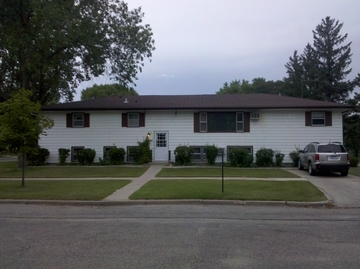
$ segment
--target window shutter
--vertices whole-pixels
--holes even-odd
[[[90,117],[89,113],[84,113],[84,127],[90,127]]]
[[[305,112],[305,126],[311,126],[312,125],[311,122],[311,112]]]
[[[72,114],[70,113],[71,114],[67,114],[66,117],[66,127],[68,128],[72,128]]]
[[[122,127],[127,127],[128,126],[127,113],[122,113]]]
[[[194,132],[200,132],[200,119],[199,117],[200,113],[194,113]]]
[[[145,113],[139,113],[139,127],[145,127]]]
[[[327,111],[326,113],[325,111],[325,126],[332,126],[332,113],[331,111]]]
[[[244,132],[250,132],[250,112],[244,112]]]

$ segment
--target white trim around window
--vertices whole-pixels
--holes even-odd
[[[312,126],[325,126],[325,112],[317,111],[311,113],[311,122]]]
[[[139,113],[128,113],[128,127],[139,127],[140,123],[140,117]]]
[[[73,113],[72,116],[72,127],[77,128],[77,127],[80,128],[84,127],[84,122],[85,120],[84,113]]]

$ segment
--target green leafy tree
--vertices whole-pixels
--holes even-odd
[[[232,94],[247,93],[251,91],[250,89],[251,87],[249,83],[249,81],[245,80],[239,81],[241,80],[234,80],[229,83],[225,82],[222,88],[218,89],[220,90],[215,93],[218,94]]]
[[[82,90],[81,95],[81,100],[95,99],[109,96],[122,95],[127,95],[125,96],[132,95],[138,95],[138,94],[133,88],[129,88],[125,86],[123,86],[119,84],[115,84],[99,85],[96,84],[91,87],[85,88],[87,89]]]
[[[52,128],[53,124],[52,120],[39,114],[40,108],[40,103],[35,103],[30,100],[32,93],[27,90],[19,90],[12,93],[11,98],[0,104],[0,145],[12,152],[22,155],[23,165],[22,182],[21,187],[25,185],[24,181],[25,157],[27,153],[34,153],[38,148],[37,142],[41,134],[46,135],[45,130]]]
[[[134,84],[138,72],[142,71],[145,58],[151,58],[154,47],[154,42],[150,26],[142,22],[144,15],[140,8],[130,10],[125,2],[118,0],[93,0],[69,1],[55,0],[51,1],[35,0],[0,0],[0,101],[7,100],[13,91],[20,88],[29,89],[32,93],[32,100],[45,104],[63,99],[72,101],[75,90],[79,83],[106,73],[113,79],[122,85]]]
[[[284,79],[285,83],[292,86],[293,90],[297,96],[302,92],[304,97],[312,99],[336,102],[344,102],[348,99],[350,94],[358,84],[357,80],[346,80],[347,75],[353,70],[349,67],[351,63],[351,43],[344,44],[347,38],[347,34],[343,35],[339,34],[344,24],[336,20],[326,16],[313,32],[313,45],[307,44],[302,55],[298,57],[295,51],[294,55],[285,66],[287,70],[288,77]]]
[[[264,78],[258,77],[260,78],[254,78],[251,83],[246,80],[239,81],[241,80],[235,80],[229,83],[224,83],[223,87],[219,89],[219,91],[215,94],[239,94],[258,93],[279,94],[283,94],[283,81],[268,81]]]

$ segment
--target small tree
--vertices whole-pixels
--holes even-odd
[[[22,181],[21,187],[25,187],[25,158],[26,154],[36,151],[38,146],[37,143],[40,135],[46,135],[44,130],[52,128],[53,124],[53,120],[39,114],[40,108],[40,103],[33,103],[30,99],[31,93],[30,91],[21,89],[12,94],[11,98],[5,102],[0,103],[0,145],[8,149],[12,152],[22,155],[23,164]]]
[[[62,166],[63,165],[66,163],[66,160],[70,153],[70,150],[65,148],[60,148],[58,149],[59,155],[59,162]]]

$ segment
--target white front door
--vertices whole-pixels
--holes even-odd
[[[168,132],[155,132],[155,161],[168,161]]]

